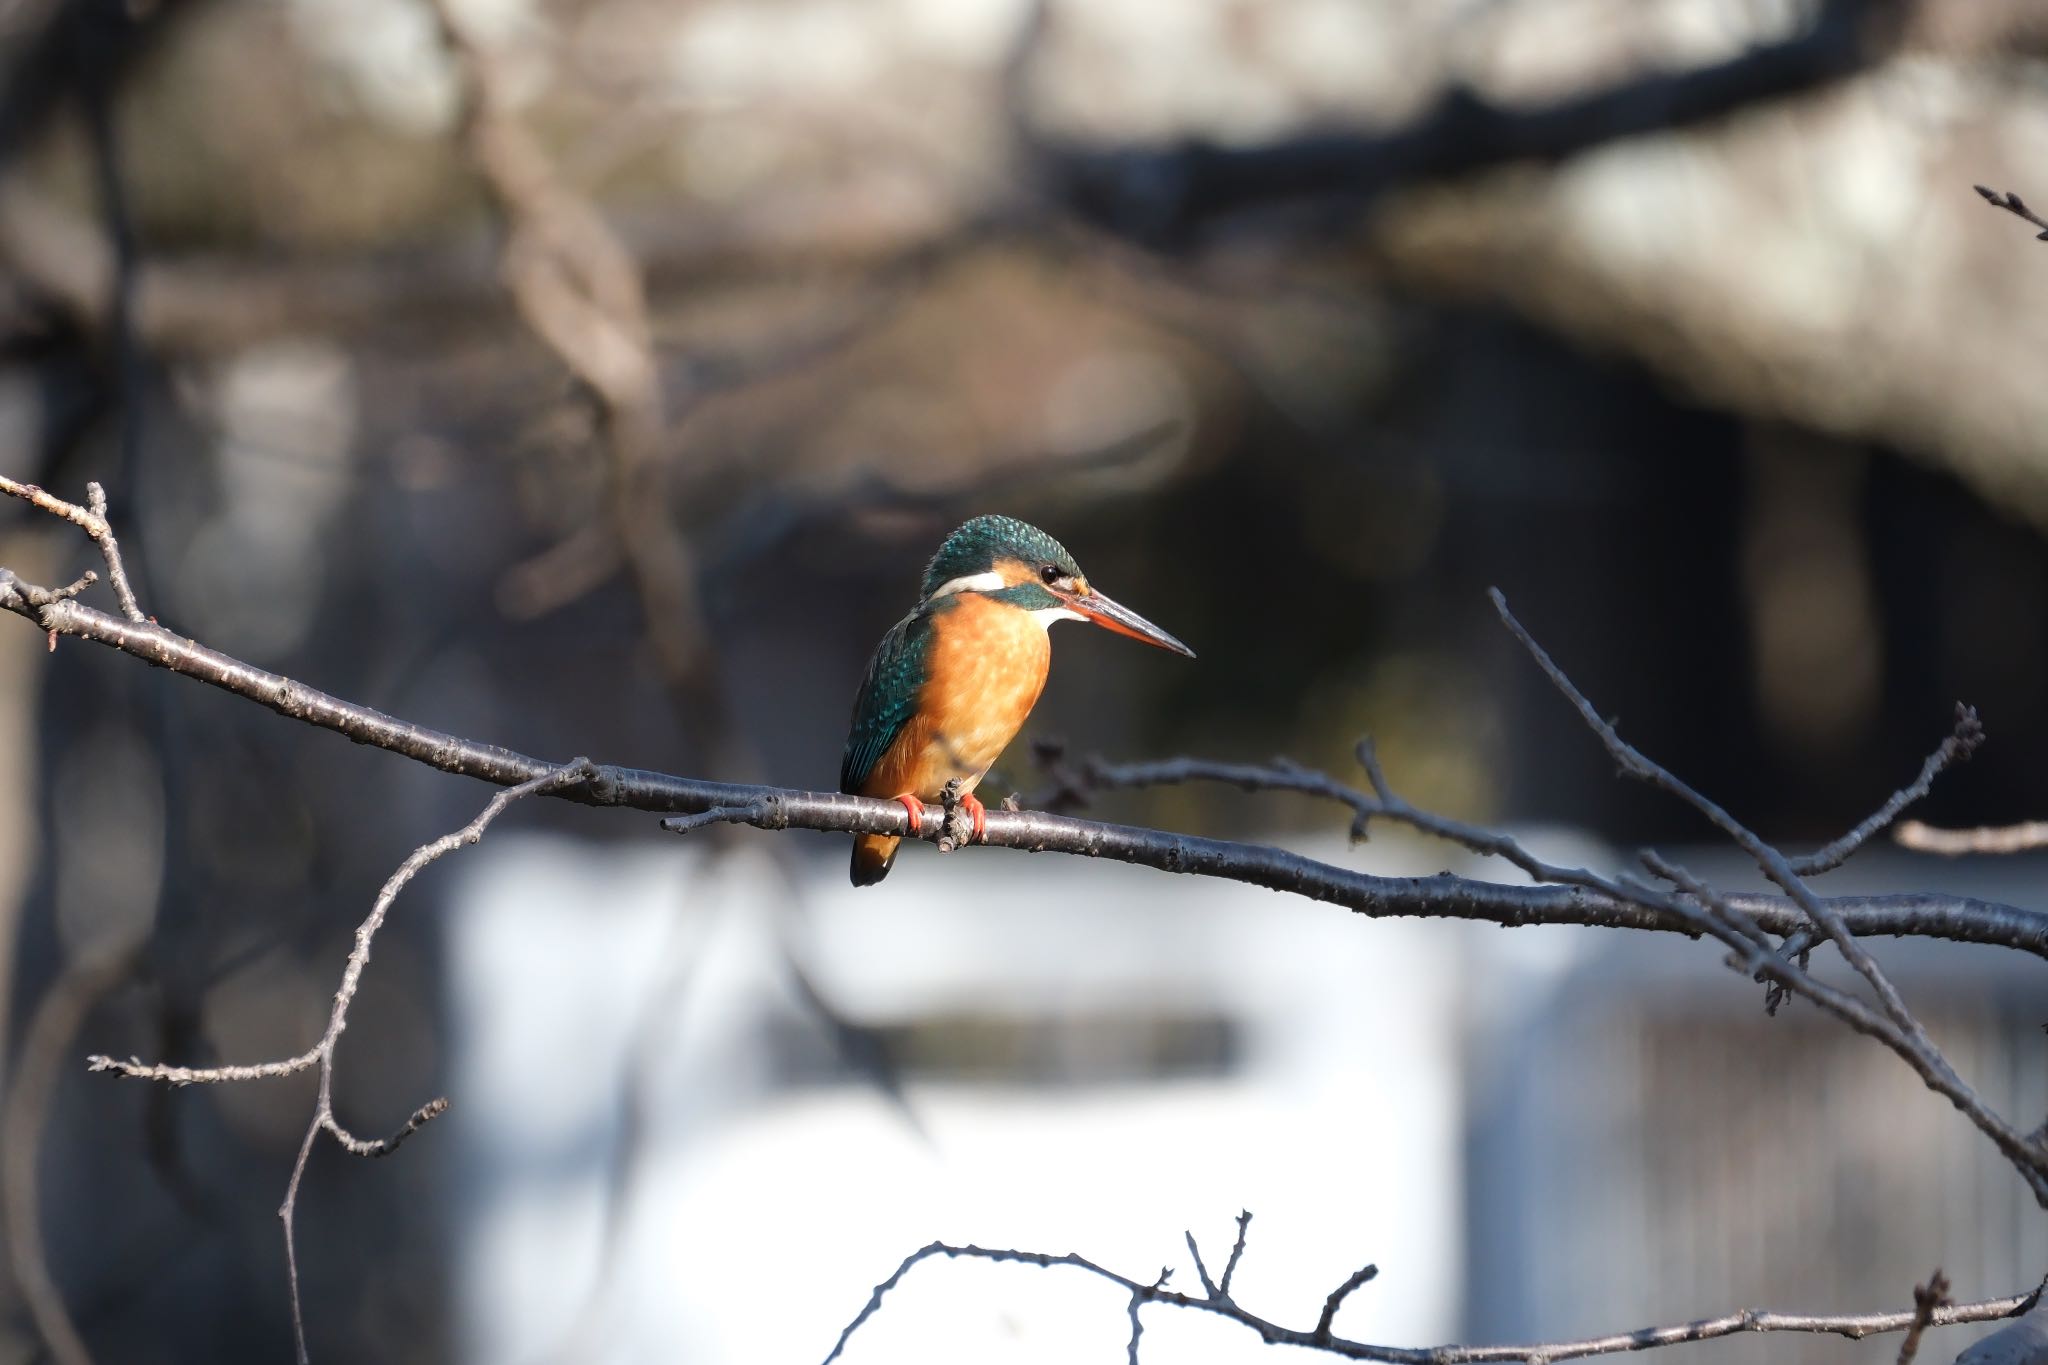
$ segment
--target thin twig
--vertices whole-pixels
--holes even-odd
[[[1629,887],[1584,868],[1553,864],[1537,857],[1510,835],[1416,808],[1393,792],[1369,738],[1360,740],[1355,753],[1373,789],[1370,793],[1280,757],[1261,765],[1178,758],[1117,765],[1092,756],[1076,766],[1065,761],[1063,746],[1041,741],[1036,758],[1052,777],[1050,786],[1034,795],[1033,802],[1057,809],[1086,805],[1092,792],[1204,781],[1231,785],[1247,791],[1287,791],[1329,799],[1352,810],[1352,838],[1364,839],[1374,818],[1394,821],[1486,856],[1500,856],[1539,882],[1576,886],[1621,900],[1640,900]],[[1792,860],[1795,868],[1826,870],[1841,864],[1901,810],[1923,794],[1935,775],[1970,751],[1982,734],[1973,709],[1959,706],[1956,729],[1923,765],[1920,776],[1847,835],[1804,859]],[[1800,958],[1813,940],[1810,926],[1791,930],[1781,951],[1786,958]],[[1763,932],[1747,914],[1741,918],[1755,935]],[[1782,983],[1772,983],[1773,993],[1783,993]]]
[[[1253,1216],[1250,1210],[1242,1210],[1237,1218],[1237,1231],[1235,1241],[1220,1282],[1220,1292],[1227,1297],[1230,1292],[1232,1281],[1245,1249],[1249,1224]]]
[[[1306,1347],[1343,1358],[1387,1362],[1391,1365],[1480,1365],[1487,1362],[1530,1362],[1534,1365],[1726,1337],[1747,1332],[1792,1332],[1836,1335],[1853,1339],[1910,1329],[1920,1311],[1857,1315],[1809,1315],[1747,1310],[1675,1325],[1650,1327],[1576,1341],[1518,1345],[1405,1347],[1371,1344],[1334,1336],[1325,1331],[1294,1329],[1272,1322],[1223,1297],[1187,1295],[1165,1288],[1165,1277],[1151,1285],[1119,1274],[1077,1253],[1058,1254],[933,1242],[910,1254],[871,1294],[867,1302],[842,1332],[823,1362],[828,1365],[840,1357],[854,1333],[879,1311],[885,1297],[916,1264],[934,1257],[1076,1268],[1114,1284],[1129,1294],[1133,1321],[1140,1306],[1151,1302],[1212,1313],[1247,1327],[1269,1343]],[[2015,1315],[2032,1301],[2032,1294],[2015,1294],[2000,1299],[1935,1308],[1927,1319],[1934,1326],[1997,1320]],[[1333,1299],[1371,1279],[1371,1266],[1352,1277]],[[1326,1301],[1325,1322],[1335,1312]]]
[[[440,1116],[450,1106],[447,1097],[438,1097],[420,1106],[400,1128],[387,1137],[379,1139],[363,1139],[351,1133],[330,1115],[323,1126],[346,1149],[355,1155],[370,1158],[380,1158],[390,1154],[427,1123]]]
[[[1378,1271],[1376,1264],[1368,1263],[1350,1276],[1327,1296],[1313,1335],[1320,1341],[1329,1341],[1332,1337],[1334,1318],[1344,1301],[1353,1291],[1376,1278]]]
[[[1848,1007],[1855,1002],[1841,996],[1829,1008],[1857,1028],[1883,1040],[1921,1076],[1926,1085],[1945,1096],[1989,1137],[2026,1180],[2039,1203],[2048,1208],[2048,1153],[1988,1107],[1952,1068],[1893,985],[1834,908],[1808,888],[1780,851],[1763,841],[1720,807],[1623,740],[1508,608],[1504,594],[1495,588],[1489,591],[1500,618],[1601,741],[1625,774],[1671,793],[1701,813],[1749,854],[1758,867],[1791,897],[1867,983],[1879,1001],[1887,1027],[1878,1031]],[[1781,952],[1767,957],[1754,953],[1748,962],[1752,970],[1764,970],[1818,1000],[1824,992],[1805,971],[1785,971],[1789,958]],[[1688,889],[1705,898],[1709,893],[1696,884]]]
[[[2016,193],[1995,191],[1983,185],[1973,185],[1974,190],[1988,203],[1995,208],[2011,213],[2039,229],[2035,240],[2048,241],[2048,222],[2028,207]]]
[[[1792,870],[1802,876],[1818,875],[1839,867],[1865,843],[1891,823],[1906,808],[1926,795],[1937,777],[1949,767],[1970,757],[1983,742],[1984,731],[1975,708],[1959,702],[1956,706],[1955,723],[1951,734],[1928,756],[1914,781],[1893,794],[1881,808],[1844,835],[1812,854],[1788,860]]]
[[[1916,1286],[1914,1291],[1915,1311],[1914,1318],[1901,1343],[1895,1365],[1912,1365],[1919,1348],[1922,1335],[1930,1324],[1936,1311],[1951,1302],[1949,1296],[1950,1284],[1944,1273],[1938,1267],[1925,1285]]]
[[[195,1084],[234,1083],[282,1077],[310,1069],[320,1060],[321,1050],[317,1045],[293,1057],[268,1062],[196,1068],[159,1063],[146,1063],[134,1056],[124,1060],[97,1054],[88,1058],[88,1071],[113,1071],[130,1078],[165,1082],[178,1087]]]
[[[107,500],[103,488],[96,482],[87,482],[88,505],[83,507],[58,498],[37,486],[0,476],[0,492],[22,499],[43,510],[78,525],[97,545],[107,565],[109,580],[124,616],[131,622],[140,623],[146,620],[130,584],[120,550],[107,513]],[[85,584],[95,580],[88,575],[69,590],[57,590],[60,596],[73,596]]]
[[[1983,727],[1975,709],[1960,702],[1956,704],[1954,725],[1950,735],[1928,756],[1915,780],[1894,793],[1879,809],[1841,837],[1813,853],[1788,860],[1793,871],[1802,876],[1817,875],[1839,867],[1906,808],[1926,795],[1935,779],[1950,766],[1971,756],[1984,740]],[[1778,950],[1780,957],[1798,960],[1803,967],[1816,940],[1817,928],[1806,928],[1788,936]],[[1781,982],[1772,981],[1766,993],[1766,1012],[1775,1016],[1788,988]]]
[[[1215,1301],[1221,1298],[1216,1284],[1212,1279],[1201,1256],[1198,1245],[1191,1231],[1185,1231],[1184,1238],[1196,1270],[1198,1279],[1209,1301]]]
[[[261,1080],[293,1074],[318,1066],[319,1082],[314,1112],[302,1137],[278,1214],[283,1226],[296,1355],[299,1365],[309,1363],[296,1249],[296,1212],[299,1193],[314,1143],[323,1130],[354,1155],[374,1158],[386,1155],[449,1107],[446,1098],[433,1099],[416,1110],[402,1127],[386,1139],[361,1139],[342,1126],[333,1111],[332,1087],[335,1052],[371,954],[372,944],[398,895],[423,867],[457,848],[478,843],[486,829],[513,802],[525,796],[592,781],[597,769],[587,759],[578,759],[496,793],[481,813],[464,827],[415,849],[383,885],[367,918],[358,926],[322,1037],[311,1049],[284,1060],[253,1064],[195,1068],[94,1056],[88,1059],[88,1069],[178,1085]]]
[[[1756,836],[1725,810],[1621,738],[1613,723],[1605,719],[1509,609],[1504,595],[1496,587],[1489,594],[1502,621],[1604,745],[1624,774],[1670,793],[1699,812],[1749,854],[1763,872],[1801,906],[1870,985],[1891,1018],[1932,1053],[1932,1045],[1888,979],[1833,912],[1807,889],[1782,853]]]
[[[1627,895],[1613,881],[1583,868],[1552,864],[1534,855],[1512,836],[1413,807],[1392,790],[1378,762],[1372,740],[1359,740],[1355,753],[1373,788],[1371,793],[1349,786],[1322,772],[1280,758],[1267,765],[1231,763],[1183,757],[1123,765],[1090,758],[1078,770],[1056,765],[1055,790],[1042,794],[1047,801],[1063,803],[1083,798],[1090,789],[1137,788],[1199,781],[1222,783],[1250,791],[1287,791],[1324,798],[1349,807],[1352,811],[1351,837],[1365,839],[1373,819],[1396,822],[1486,856],[1497,856],[1519,868],[1535,881],[1577,886],[1626,901]]]

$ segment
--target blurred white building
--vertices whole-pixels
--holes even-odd
[[[1583,1335],[1755,1306],[1860,1312],[1909,1303],[1912,1284],[1942,1264],[1964,1298],[2012,1291],[2048,1268],[2048,1226],[1986,1143],[1887,1053],[1794,1005],[1773,1021],[1710,945],[1584,930],[1515,930],[1437,922],[1377,921],[1259,890],[1068,858],[911,850],[879,893],[847,888],[836,845],[748,835],[722,859],[683,844],[631,850],[495,837],[468,862],[451,929],[462,1342],[474,1362],[816,1361],[904,1255],[933,1240],[1079,1254],[1140,1279],[1171,1265],[1177,1286],[1198,1290],[1183,1231],[1218,1271],[1242,1207],[1256,1214],[1235,1297],[1276,1322],[1312,1326],[1327,1292],[1366,1261],[1381,1268],[1338,1318],[1342,1334],[1396,1345]],[[933,1259],[914,1269],[848,1347],[849,1362],[1119,1360],[1129,1333],[1124,1294],[1083,1271]],[[1990,977],[2000,955],[1883,946],[1938,1036],[1993,1103],[2023,1117],[2048,1110],[2048,1071],[2035,1029],[2048,999],[2038,962]],[[1146,1350],[1178,1362],[1266,1361],[1272,1349],[1225,1320],[1156,1306],[1145,1310]],[[902,1103],[848,1071],[798,972],[901,1065]],[[1689,1347],[1700,1360],[1846,1360],[1841,1341],[1776,1338]],[[1363,849],[1304,849],[1392,874],[1438,871],[1444,853],[1379,837]]]

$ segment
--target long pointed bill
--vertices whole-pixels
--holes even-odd
[[[1066,599],[1069,606],[1095,624],[1111,631],[1193,658],[1195,653],[1180,640],[1119,603],[1097,591],[1082,595],[1071,596]]]

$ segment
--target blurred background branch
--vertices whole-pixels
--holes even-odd
[[[1025,138],[1056,197],[1111,228],[1155,242],[1181,242],[1220,219],[1258,208],[1321,201],[1360,210],[1386,194],[1510,163],[1560,161],[1614,140],[1679,130],[1789,96],[1810,94],[1860,72],[1882,57],[1908,6],[1892,0],[1822,0],[1809,21],[1781,41],[1762,41],[1723,61],[1642,76],[1535,107],[1502,107],[1458,83],[1405,125],[1384,134],[1328,130],[1268,143],[1231,147],[1195,142],[1165,149],[1072,147],[1033,127],[1028,111],[1019,111]]]

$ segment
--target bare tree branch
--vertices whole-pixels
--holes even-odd
[[[457,848],[479,842],[487,827],[513,802],[525,796],[591,781],[596,769],[587,760],[579,759],[498,792],[478,816],[462,828],[416,849],[383,885],[368,916],[357,929],[323,1036],[311,1049],[286,1059],[264,1063],[197,1068],[96,1055],[88,1058],[88,1069],[183,1086],[195,1083],[231,1083],[292,1075],[318,1065],[319,1079],[315,1108],[295,1157],[279,1216],[283,1227],[296,1351],[300,1365],[309,1363],[297,1258],[296,1233],[297,1201],[313,1145],[324,1130],[349,1152],[366,1157],[383,1157],[448,1107],[444,1097],[423,1104],[392,1137],[366,1140],[351,1133],[336,1119],[332,1099],[333,1059],[376,936],[399,893],[423,867]]]
[[[107,565],[109,580],[124,615],[131,623],[146,621],[127,576],[118,543],[107,515],[107,497],[98,482],[87,482],[88,504],[83,507],[55,497],[39,487],[0,476],[0,492],[22,499],[43,510],[79,526],[98,546]],[[89,575],[70,588],[57,590],[59,596],[71,597],[95,579]]]
[[[403,1125],[388,1137],[379,1139],[363,1139],[352,1134],[335,1122],[328,1123],[328,1130],[343,1147],[355,1155],[370,1158],[380,1158],[389,1154],[426,1124],[445,1112],[450,1103],[446,1097],[437,1097],[420,1106]]]
[[[1246,791],[1289,791],[1330,800],[1353,810],[1352,836],[1365,839],[1371,820],[1382,817],[1490,856],[1499,856],[1540,881],[1574,881],[1584,870],[1562,869],[1540,860],[1509,836],[1413,807],[1393,793],[1377,760],[1371,739],[1360,740],[1355,753],[1373,788],[1369,793],[1281,757],[1264,766],[1182,758],[1119,764],[1090,756],[1078,769],[1064,763],[1058,745],[1040,745],[1039,760],[1053,775],[1052,785],[1034,796],[1034,803],[1056,809],[1086,805],[1091,791],[1136,788],[1201,781],[1235,786]],[[1955,730],[1926,760],[1918,777],[1847,834],[1814,852],[1788,861],[1800,875],[1814,875],[1838,868],[1909,805],[1926,795],[1934,779],[1950,765],[1969,756],[1982,741],[1983,730],[1975,709],[1958,704]]]
[[[1842,836],[1813,853],[1789,860],[1789,866],[1801,876],[1817,875],[1838,868],[1865,843],[1892,823],[1903,810],[1926,795],[1935,779],[1950,766],[1971,756],[1983,741],[1984,731],[1975,708],[1958,702],[1952,732],[1925,761],[1916,779],[1893,794],[1879,809]],[[1818,931],[1810,928],[1788,936],[1777,952],[1783,958],[1796,959],[1804,966]],[[1774,1013],[1784,997],[1786,987],[1773,981],[1766,996],[1766,1012]]]
[[[990,809],[984,842],[1001,847],[1102,857],[1171,872],[1224,878],[1323,901],[1376,917],[1441,916],[1508,925],[1561,924],[1640,929],[1696,935],[1702,931],[1689,918],[1576,886],[1515,886],[1456,877],[1400,878],[1374,876],[1266,846],[1044,814]],[[0,575],[0,607],[58,634],[93,641],[237,695],[286,716],[454,774],[506,786],[552,773],[557,765],[518,752],[407,722],[220,653],[157,624],[131,622]],[[664,814],[721,811],[719,819],[761,828],[911,835],[904,807],[891,800],[720,782],[600,764],[592,781],[552,794],[584,804],[625,807]],[[1912,893],[1831,898],[1825,902],[1859,935],[1927,937],[2011,948],[2048,959],[2048,913],[1968,897]],[[1799,907],[1779,897],[1739,895],[1727,898],[1769,933],[1796,933],[1808,920]],[[930,807],[918,837],[937,840],[944,811]]]
[[[2048,1150],[1998,1116],[1955,1074],[1855,937],[1855,932],[1934,934],[2043,952],[2044,917],[2010,907],[1920,897],[1826,900],[1811,893],[1784,856],[1622,740],[1494,594],[1503,620],[1606,744],[1625,772],[1678,794],[1735,839],[1790,897],[1727,897],[1652,852],[1644,864],[1676,890],[1543,862],[1507,836],[1418,810],[1395,795],[1368,743],[1358,751],[1373,790],[1368,794],[1288,763],[1263,770],[1184,759],[1120,771],[1096,764],[1089,779],[1101,784],[1200,779],[1301,791],[1341,802],[1354,810],[1354,834],[1373,816],[1391,818],[1508,860],[1552,886],[1510,887],[1455,878],[1374,878],[1274,848],[1011,810],[989,814],[988,843],[1102,856],[1179,873],[1216,876],[1326,900],[1368,914],[1617,925],[1712,936],[1732,949],[1731,965],[1781,984],[1892,1048],[1994,1141],[2048,1205]],[[333,1055],[376,933],[398,892],[424,864],[480,834],[509,802],[531,792],[683,814],[665,823],[680,833],[714,823],[906,835],[909,817],[897,802],[685,779],[576,761],[560,766],[401,722],[219,654],[146,620],[124,620],[79,604],[74,593],[38,589],[0,570],[0,604],[49,631],[95,640],[355,739],[506,787],[471,825],[417,850],[387,883],[357,935],[324,1036],[312,1049],[281,1061],[207,1068],[92,1058],[91,1068],[177,1084],[265,1079],[319,1067],[320,1091],[282,1205],[299,1359],[306,1360],[293,1222],[297,1195],[313,1144],[323,1130],[356,1155],[381,1157],[442,1111],[443,1100],[425,1105],[390,1139],[359,1139],[340,1125],[330,1103]],[[1518,1350],[1519,1355],[1402,1355],[1335,1339],[1330,1325],[1345,1296],[1375,1273],[1367,1266],[1329,1296],[1316,1330],[1293,1333],[1238,1310],[1228,1291],[1249,1230],[1245,1214],[1220,1285],[1212,1281],[1190,1236],[1203,1300],[1123,1279],[1079,1258],[950,1248],[934,1242],[879,1288],[856,1328],[914,1260],[939,1252],[1080,1265],[1131,1290],[1132,1356],[1143,1331],[1138,1309],[1154,1300],[1220,1311],[1276,1339],[1387,1360],[1555,1359],[1622,1348],[1595,1342]],[[1836,866],[1977,741],[1975,715],[1964,708],[1951,739],[1924,764],[1920,778],[1811,862]],[[1878,1010],[1812,977],[1773,939],[1817,929],[1838,945],[1879,998]],[[1739,1330],[1775,1330],[1779,1315],[1743,1314],[1675,1329],[1674,1342]],[[16,486],[4,489],[92,530],[49,494]],[[947,823],[942,807],[921,821],[926,836],[943,842]],[[103,542],[112,572],[119,572],[119,554]],[[1784,1319],[1788,1323],[1842,1323],[1848,1319]],[[1639,1335],[1611,1340],[1654,1345]]]
[[[1987,1135],[2024,1177],[2040,1203],[2048,1208],[2048,1150],[1990,1109],[1953,1069],[1894,986],[1833,907],[1810,890],[1782,854],[1739,823],[1730,814],[1622,739],[1612,723],[1603,718],[1508,608],[1504,594],[1493,588],[1489,593],[1502,620],[1603,743],[1624,774],[1670,792],[1701,813],[1748,854],[1768,878],[1788,894],[1866,982],[1879,1001],[1887,1027],[1876,1030],[1847,997],[1823,987],[1803,971],[1783,971],[1791,956],[1782,951],[1764,956],[1752,945],[1747,964],[1820,1003],[1856,1028],[1886,1042],[1935,1090],[1946,1097]],[[1696,881],[1685,888],[1710,909],[1721,902]],[[1724,939],[1741,952],[1742,943]]]
[[[1564,868],[1538,859],[1511,836],[1412,807],[1391,790],[1369,738],[1360,741],[1355,753],[1374,790],[1368,793],[1280,757],[1263,766],[1181,758],[1116,765],[1092,756],[1076,768],[1066,763],[1058,744],[1040,743],[1037,756],[1054,780],[1033,802],[1055,810],[1086,805],[1091,791],[1209,781],[1235,786],[1248,791],[1289,791],[1325,798],[1352,809],[1352,838],[1364,840],[1373,818],[1390,819],[1485,855],[1502,857],[1538,881],[1579,885],[1627,900],[1629,891],[1582,868]],[[1984,733],[1975,709],[1958,703],[1954,730],[1923,764],[1919,776],[1856,827],[1818,851],[1789,861],[1795,871],[1808,876],[1837,868],[1905,808],[1925,795],[1940,772],[1975,751]],[[1812,944],[1811,929],[1791,934],[1779,952],[1787,958],[1801,957]]]
[[[1521,1362],[1532,1365],[1709,1340],[1749,1332],[1785,1332],[1838,1335],[1852,1340],[1911,1329],[1916,1322],[1936,1326],[1999,1320],[2024,1311],[2040,1290],[1980,1302],[1865,1315],[1809,1315],[1747,1310],[1675,1325],[1648,1327],[1601,1337],[1565,1342],[1487,1346],[1401,1347],[1371,1344],[1334,1336],[1327,1329],[1335,1307],[1346,1293],[1372,1278],[1373,1266],[1355,1274],[1329,1296],[1320,1325],[1312,1331],[1285,1327],[1249,1311],[1208,1285],[1200,1297],[1167,1289],[1165,1275],[1151,1285],[1131,1279],[1076,1253],[1055,1254],[933,1242],[910,1254],[873,1292],[823,1360],[828,1365],[840,1357],[854,1333],[878,1312],[885,1297],[917,1263],[939,1256],[1051,1267],[1068,1265],[1108,1281],[1130,1294],[1133,1322],[1139,1306],[1154,1302],[1212,1313],[1249,1328],[1269,1344],[1290,1344],[1344,1358],[1402,1365],[1480,1365],[1484,1362]]]
[[[1212,780],[1251,790],[1289,790],[1330,800],[1351,808],[1353,838],[1364,838],[1372,818],[1391,819],[1484,854],[1500,856],[1541,882],[1562,884],[1671,914],[1693,929],[1720,939],[1734,951],[1729,963],[1771,985],[1770,1009],[1788,993],[1798,994],[1896,1052],[1935,1090],[1951,1100],[2013,1163],[2044,1205],[2048,1205],[2048,1145],[2004,1119],[1955,1073],[1868,955],[1850,938],[1850,951],[1863,956],[1859,972],[1878,977],[1883,1014],[1805,972],[1805,957],[1818,933],[1826,933],[1828,908],[1791,932],[1766,930],[1747,909],[1651,851],[1642,856],[1647,868],[1681,890],[1690,904],[1632,878],[1604,876],[1585,868],[1560,866],[1537,858],[1511,836],[1417,809],[1393,792],[1369,741],[1361,741],[1356,753],[1373,789],[1368,793],[1280,758],[1268,766],[1220,763],[1184,758],[1119,766],[1089,759],[1077,770],[1061,761],[1056,750],[1040,751],[1055,780],[1046,800],[1084,803],[1090,790]],[[1796,864],[1736,824],[1731,818],[1622,741],[1512,616],[1497,591],[1494,598],[1505,622],[1606,742],[1625,772],[1673,790],[1729,831],[1802,906],[1821,905],[1792,869]],[[1924,763],[1917,778],[1844,836],[1796,863],[1821,872],[1839,866],[1906,806],[1924,794],[1938,774],[1980,744],[1983,730],[1974,709],[1959,705],[1954,730]],[[1785,937],[1783,945],[1771,942],[1771,931]]]
[[[1800,876],[1818,875],[1839,867],[1865,843],[1893,822],[1902,811],[1926,795],[1937,777],[1949,767],[1970,757],[1983,742],[1984,731],[1975,708],[1958,702],[1954,730],[1926,760],[1914,781],[1893,794],[1882,807],[1847,833],[1811,854],[1789,860],[1789,866]]]

